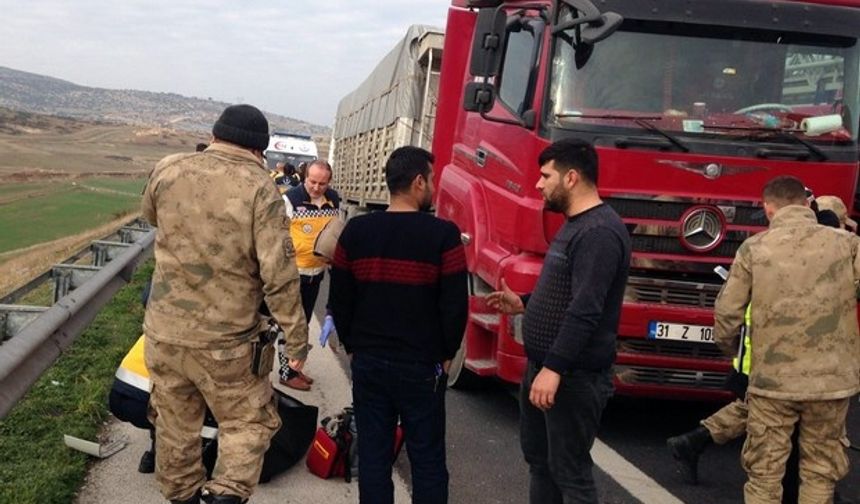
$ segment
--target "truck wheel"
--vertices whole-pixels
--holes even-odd
[[[449,369],[447,383],[450,388],[461,390],[466,390],[476,388],[480,382],[480,378],[465,367],[465,338],[459,349],[452,360]]]

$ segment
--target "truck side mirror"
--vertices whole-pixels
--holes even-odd
[[[556,23],[553,29],[553,34],[576,27],[577,42],[592,45],[606,38],[616,31],[623,21],[623,17],[615,12],[609,12],[601,13],[591,0],[560,0],[578,13],[577,17],[561,22],[556,17]]]
[[[506,16],[502,7],[481,9],[478,15],[473,42],[470,65],[470,72],[473,76],[486,77],[491,77],[497,74],[501,60],[501,55],[503,47],[506,28]]]
[[[601,13],[590,0],[560,0],[578,13],[577,17],[563,21],[559,21],[557,12],[556,20],[551,33],[555,35],[573,29],[574,33],[575,60],[577,68],[582,68],[591,56],[594,44],[607,38],[619,28],[625,18],[614,12]]]

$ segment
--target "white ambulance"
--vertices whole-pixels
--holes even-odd
[[[309,162],[317,159],[318,154],[316,145],[310,136],[283,132],[275,132],[270,136],[269,145],[265,152],[268,169],[275,169],[278,162],[284,162],[297,167],[303,162]]]

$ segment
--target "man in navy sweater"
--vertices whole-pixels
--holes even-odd
[[[521,446],[530,470],[530,504],[598,503],[590,453],[606,402],[612,393],[611,367],[615,359],[616,336],[631,254],[629,234],[619,216],[599,198],[597,189],[598,159],[592,146],[579,140],[565,139],[550,145],[539,156],[540,176],[536,186],[544,197],[546,210],[563,213],[567,219],[550,244],[539,279],[532,294],[520,298],[501,281],[502,290],[487,296],[488,305],[508,314],[524,313],[523,335],[528,364],[521,384]]]
[[[460,347],[467,318],[467,277],[465,255],[458,228],[452,223],[425,213],[431,206],[433,191],[432,154],[417,147],[401,147],[392,153],[386,165],[386,181],[390,194],[390,204],[386,212],[376,212],[351,219],[342,231],[332,262],[329,304],[340,339],[351,359],[354,405],[358,431],[358,451],[360,468],[359,489],[361,503],[384,504],[393,503],[392,471],[395,432],[398,416],[402,425],[412,470],[412,495],[414,503],[447,503],[448,477],[445,454],[445,403],[446,375],[450,361]]]

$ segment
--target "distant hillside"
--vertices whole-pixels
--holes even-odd
[[[215,100],[187,97],[173,93],[161,93],[133,90],[116,90],[81,86],[61,79],[0,67],[0,105],[17,110],[93,121],[165,127],[201,132],[209,131],[222,110],[229,104]],[[272,129],[322,136],[330,133],[329,128],[292,118],[266,112]]]

